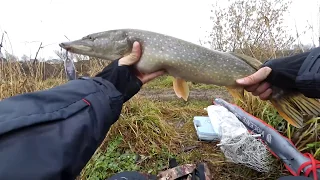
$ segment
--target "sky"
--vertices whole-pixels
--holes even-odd
[[[44,47],[40,51],[38,57],[45,58],[58,58],[53,51],[60,50],[59,42],[69,41],[65,36],[72,40],[78,39],[88,34],[107,30],[123,28],[134,28],[148,30],[166,34],[198,44],[200,39],[206,36],[206,31],[210,29],[212,24],[210,20],[212,5],[216,1],[212,0],[163,0],[159,1],[143,0],[91,0],[89,1],[81,0],[1,0],[0,5],[1,9],[0,28],[0,36],[5,30],[4,43],[4,49],[20,58],[23,54],[34,57],[41,41]],[[312,35],[314,38],[314,43],[318,46],[319,28],[319,4],[318,0],[293,0],[290,10],[290,16],[286,17],[286,22],[290,27],[295,28],[295,22],[300,32],[309,23],[315,27],[314,32],[310,31],[301,38],[302,43],[312,44]],[[225,4],[224,0],[217,0],[221,6]]]

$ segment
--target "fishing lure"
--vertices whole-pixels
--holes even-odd
[[[69,81],[72,80],[76,79],[76,76],[77,78],[74,62],[72,58],[71,60],[68,56],[68,51],[66,51],[66,57],[64,61],[64,65],[66,76]]]

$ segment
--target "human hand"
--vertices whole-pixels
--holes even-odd
[[[240,85],[245,86],[245,90],[252,93],[255,96],[260,96],[258,97],[262,100],[268,100],[272,93],[271,84],[267,82],[264,81],[268,76],[271,72],[273,70],[269,67],[263,67],[253,74],[249,76],[236,80],[236,82]]]
[[[126,56],[119,59],[118,64],[120,66],[125,66],[125,65],[129,66],[133,65],[139,61],[141,56],[141,47],[139,43],[140,42],[134,42],[132,50],[130,54]],[[135,68],[134,67],[135,74],[140,81],[144,84],[156,78],[157,77],[162,75],[165,74],[165,71],[159,71],[148,74],[144,74],[140,72]]]
[[[99,73],[95,77],[100,77],[112,83],[118,91],[124,95],[124,102],[125,102],[135,95],[140,89],[142,85],[152,80],[161,75],[165,74],[165,71],[159,71],[148,74],[143,74],[136,69],[135,64],[140,60],[141,56],[141,48],[139,42],[134,42],[132,50],[130,54],[112,62],[107,66]]]

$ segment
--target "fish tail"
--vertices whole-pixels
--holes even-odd
[[[320,102],[317,100],[312,98],[308,98],[306,97],[302,94],[298,93],[299,94],[292,94],[276,99],[272,99],[270,100],[272,104],[277,110],[280,116],[282,116],[288,123],[297,128],[301,128],[304,127],[304,123],[309,120],[320,115]]]
[[[303,94],[295,92],[285,92],[279,97],[275,97],[270,100],[272,104],[277,110],[280,116],[282,116],[287,122],[293,126],[298,128],[302,128],[305,122],[311,120],[311,119],[320,115],[320,102],[316,99],[305,97]],[[260,68],[262,63],[256,59],[246,55],[230,52],[231,55],[237,57],[245,62],[253,68],[257,70]],[[232,96],[239,98],[234,91],[228,89]]]
[[[297,128],[301,128],[304,127],[306,121],[308,121],[315,117],[318,117],[320,114],[320,103],[317,99],[309,98],[300,93],[291,93],[287,95],[284,95],[278,98],[274,98],[270,99],[271,104],[273,105],[281,117],[288,122],[288,123]],[[233,98],[240,100],[245,100],[244,94],[244,90],[242,89],[231,87],[226,87],[226,88]]]
[[[229,86],[227,87],[226,88],[233,98],[238,99],[244,99],[244,89],[242,88],[237,88]]]

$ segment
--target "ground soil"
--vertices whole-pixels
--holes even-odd
[[[190,90],[190,94],[188,100],[207,100],[211,101],[215,98],[222,98],[227,101],[231,102],[232,98],[228,91],[223,89],[192,89],[194,90]],[[159,100],[175,100],[178,98],[173,90],[174,89],[141,89],[141,90],[138,94],[141,96],[152,99]]]
[[[281,170],[268,173],[260,173],[256,171],[242,165],[238,165],[233,163],[226,163],[223,165],[219,165],[215,161],[215,157],[211,155],[221,150],[219,150],[214,143],[199,142],[194,133],[185,138],[189,140],[183,141],[181,145],[186,149],[190,148],[189,151],[193,151],[194,154],[199,154],[197,162],[206,162],[211,172],[215,179],[222,179],[227,180],[232,179],[236,179],[240,180],[245,179],[257,179],[261,180],[270,179],[274,179],[278,178]],[[233,102],[233,98],[226,89],[214,88],[210,89],[190,89],[190,94],[188,100],[196,100],[211,101],[215,98],[221,98],[229,102]],[[148,98],[153,100],[168,101],[177,100],[178,98],[172,88],[158,89],[154,89],[142,88],[138,94],[140,96]],[[181,122],[172,124],[178,129],[181,129],[185,124],[185,122]],[[285,174],[289,174],[286,171]],[[217,159],[221,160],[222,159],[218,158]]]

